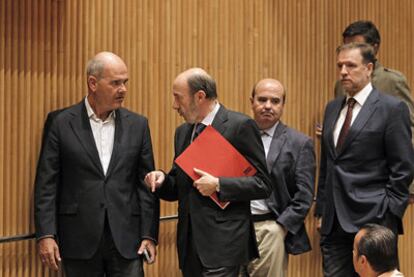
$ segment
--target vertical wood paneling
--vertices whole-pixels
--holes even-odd
[[[216,78],[220,102],[230,108],[250,114],[249,96],[253,84],[262,78],[273,77],[283,81],[288,91],[284,119],[287,124],[313,137],[316,123],[322,121],[324,106],[333,95],[333,86],[336,76],[335,49],[341,42],[341,31],[351,22],[358,19],[371,19],[379,26],[383,41],[380,51],[380,59],[383,64],[404,72],[413,88],[414,70],[411,54],[414,37],[413,1],[401,0],[396,3],[389,0],[344,1],[334,0],[297,0],[293,1],[253,0],[93,0],[89,1],[73,0],[0,0],[0,230],[0,236],[33,233],[33,183],[43,124],[47,112],[79,102],[86,93],[85,64],[96,52],[107,50],[118,54],[127,62],[129,73],[127,107],[149,118],[157,167],[169,171],[173,157],[173,135],[175,129],[182,121],[172,109],[171,84],[178,73],[192,66],[202,66]],[[34,241],[0,244],[0,277],[23,276],[55,276],[40,265],[36,253]],[[146,267],[147,276],[179,276],[175,245],[175,221],[167,221],[160,224],[160,243],[158,261],[154,266]],[[321,262],[318,237],[313,216],[308,216],[306,223],[314,250],[304,255],[290,258],[289,276],[321,276]],[[414,211],[411,205],[404,218],[406,236],[400,238],[401,267],[407,277],[414,274],[412,259],[414,252]],[[162,203],[161,215],[176,214],[177,203]],[[317,153],[320,146],[315,139]]]

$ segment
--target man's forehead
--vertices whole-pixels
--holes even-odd
[[[261,92],[256,94],[257,98],[267,98],[265,99],[279,98],[283,96],[280,94],[275,93],[277,92],[267,91],[263,91]]]
[[[362,63],[363,58],[359,50],[360,49],[345,49],[347,50],[342,50],[342,51],[338,53],[337,60],[338,62],[346,60],[361,61]]]
[[[361,56],[361,52],[359,48],[351,48],[349,49],[345,49],[341,50],[338,54],[338,56],[348,56],[350,55],[355,56],[353,55],[357,56]]]

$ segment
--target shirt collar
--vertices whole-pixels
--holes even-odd
[[[85,97],[85,104],[88,116],[88,118],[93,119],[95,121],[97,121],[101,119],[97,117],[90,104],[87,97]],[[115,110],[113,110],[109,115],[105,122],[112,119],[115,119],[116,115]]]
[[[273,136],[275,132],[275,130],[278,125],[280,121],[278,120],[274,125],[267,129],[265,129],[261,130],[261,131],[266,133],[268,136],[273,137]]]
[[[217,101],[216,103],[215,101],[213,110],[208,114],[207,115],[201,122],[203,124],[207,126],[212,124],[213,121],[220,107],[220,105]]]
[[[353,97],[360,106],[362,106],[365,102],[368,97],[373,89],[371,82],[369,82],[364,88],[353,96]],[[351,97],[347,94],[346,102]]]

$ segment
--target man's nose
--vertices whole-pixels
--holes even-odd
[[[346,65],[342,65],[339,70],[340,74],[342,75],[346,75],[348,73],[347,70]]]
[[[123,93],[126,93],[127,91],[127,87],[125,83],[122,83],[119,88],[119,91]]]
[[[172,106],[173,109],[178,110],[179,107],[177,102],[174,100]]]
[[[270,109],[272,106],[272,104],[270,100],[267,100],[265,103],[265,107],[266,109]]]

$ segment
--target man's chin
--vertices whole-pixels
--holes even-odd
[[[272,119],[271,121],[269,118],[264,118],[264,119],[262,118],[261,120],[257,120],[257,123],[261,130],[262,129],[268,129],[272,127],[276,122],[276,121]]]

